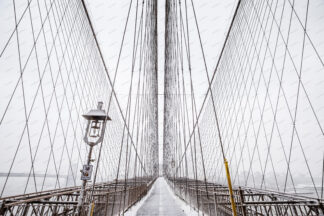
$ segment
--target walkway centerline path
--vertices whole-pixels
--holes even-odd
[[[186,214],[181,205],[177,201],[175,197],[170,191],[166,182],[164,178],[161,177],[156,180],[155,184],[154,184],[151,192],[143,204],[138,210],[136,215],[139,216],[158,216],[156,215],[163,216],[185,216]]]

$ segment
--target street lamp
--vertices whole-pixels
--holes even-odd
[[[83,139],[88,146],[90,147],[87,160],[87,164],[83,165],[83,169],[81,171],[81,180],[84,180],[83,181],[78,202],[77,211],[78,209],[78,215],[81,215],[82,207],[83,205],[86,192],[85,190],[86,186],[88,180],[91,180],[91,176],[93,168],[93,166],[89,164],[94,160],[92,160],[91,157],[92,151],[94,146],[102,142],[104,137],[106,122],[107,121],[111,120],[111,119],[102,108],[103,104],[103,102],[98,102],[97,109],[93,110],[91,110],[86,114],[82,115],[87,121],[87,126],[85,132],[84,138]]]

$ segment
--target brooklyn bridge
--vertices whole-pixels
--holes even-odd
[[[324,215],[324,0],[138,0],[1,0],[0,5],[0,216],[53,215],[93,216],[118,215],[195,215],[244,216],[252,215],[279,216]]]

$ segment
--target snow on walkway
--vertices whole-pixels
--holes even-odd
[[[194,216],[198,215],[198,213],[192,209],[181,200],[177,197],[174,194],[169,187],[164,178],[161,177],[157,179],[149,193],[139,203],[134,206],[128,211],[125,214],[125,216],[131,216],[135,215],[140,216],[183,216],[187,215]]]

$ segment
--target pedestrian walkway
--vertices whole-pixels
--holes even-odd
[[[136,215],[141,216],[184,216],[186,215],[184,209],[183,211],[183,206],[179,205],[175,197],[169,189],[167,184],[164,178],[158,178],[155,183],[153,187],[151,192],[143,204],[138,210]]]

